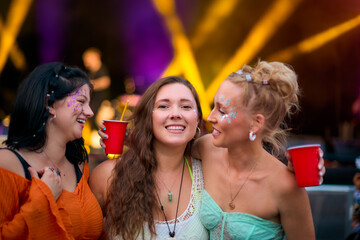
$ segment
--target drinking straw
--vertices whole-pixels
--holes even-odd
[[[123,118],[128,105],[129,101],[128,99],[124,107],[120,121],[123,121]]]

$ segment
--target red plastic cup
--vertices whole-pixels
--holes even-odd
[[[104,132],[108,135],[108,139],[104,139],[105,147],[105,154],[108,155],[112,155],[112,156],[116,155],[118,156],[122,154],[125,135],[126,135],[126,128],[128,123],[127,121],[111,120],[104,120],[105,131]]]
[[[309,145],[303,145],[295,146],[288,148],[288,150],[291,156],[293,164],[297,182],[298,187],[302,187],[315,186],[319,185],[319,173],[318,166],[319,154],[319,150],[320,144],[311,144]]]

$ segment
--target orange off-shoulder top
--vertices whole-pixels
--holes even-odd
[[[74,192],[64,190],[56,202],[48,186],[39,179],[34,178],[30,181],[25,178],[5,169],[0,169],[0,239],[86,239],[97,239],[102,235],[104,222],[102,212],[100,206],[91,191],[88,184],[89,172],[89,168],[86,162],[85,162],[82,176]]]

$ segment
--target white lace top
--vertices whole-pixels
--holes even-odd
[[[200,210],[201,198],[204,187],[203,173],[200,161],[196,159],[192,159],[192,169],[193,175],[192,188],[191,192],[190,201],[186,210],[177,219],[176,229],[176,233],[175,238],[185,240],[191,239],[192,240],[208,240],[209,236],[208,232],[202,224],[200,220]],[[156,226],[155,226],[157,235],[155,239],[157,240],[161,240],[169,238],[169,232],[168,227],[165,221],[155,221]],[[146,226],[144,229],[144,239],[149,240],[151,235],[150,232]],[[175,219],[173,219],[168,221],[170,229],[174,228]],[[142,236],[140,236],[136,239],[142,239]],[[114,239],[120,239],[119,237]]]

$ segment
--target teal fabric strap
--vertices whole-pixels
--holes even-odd
[[[190,176],[193,182],[193,174],[190,166],[186,157],[184,157],[189,171],[190,175]]]

